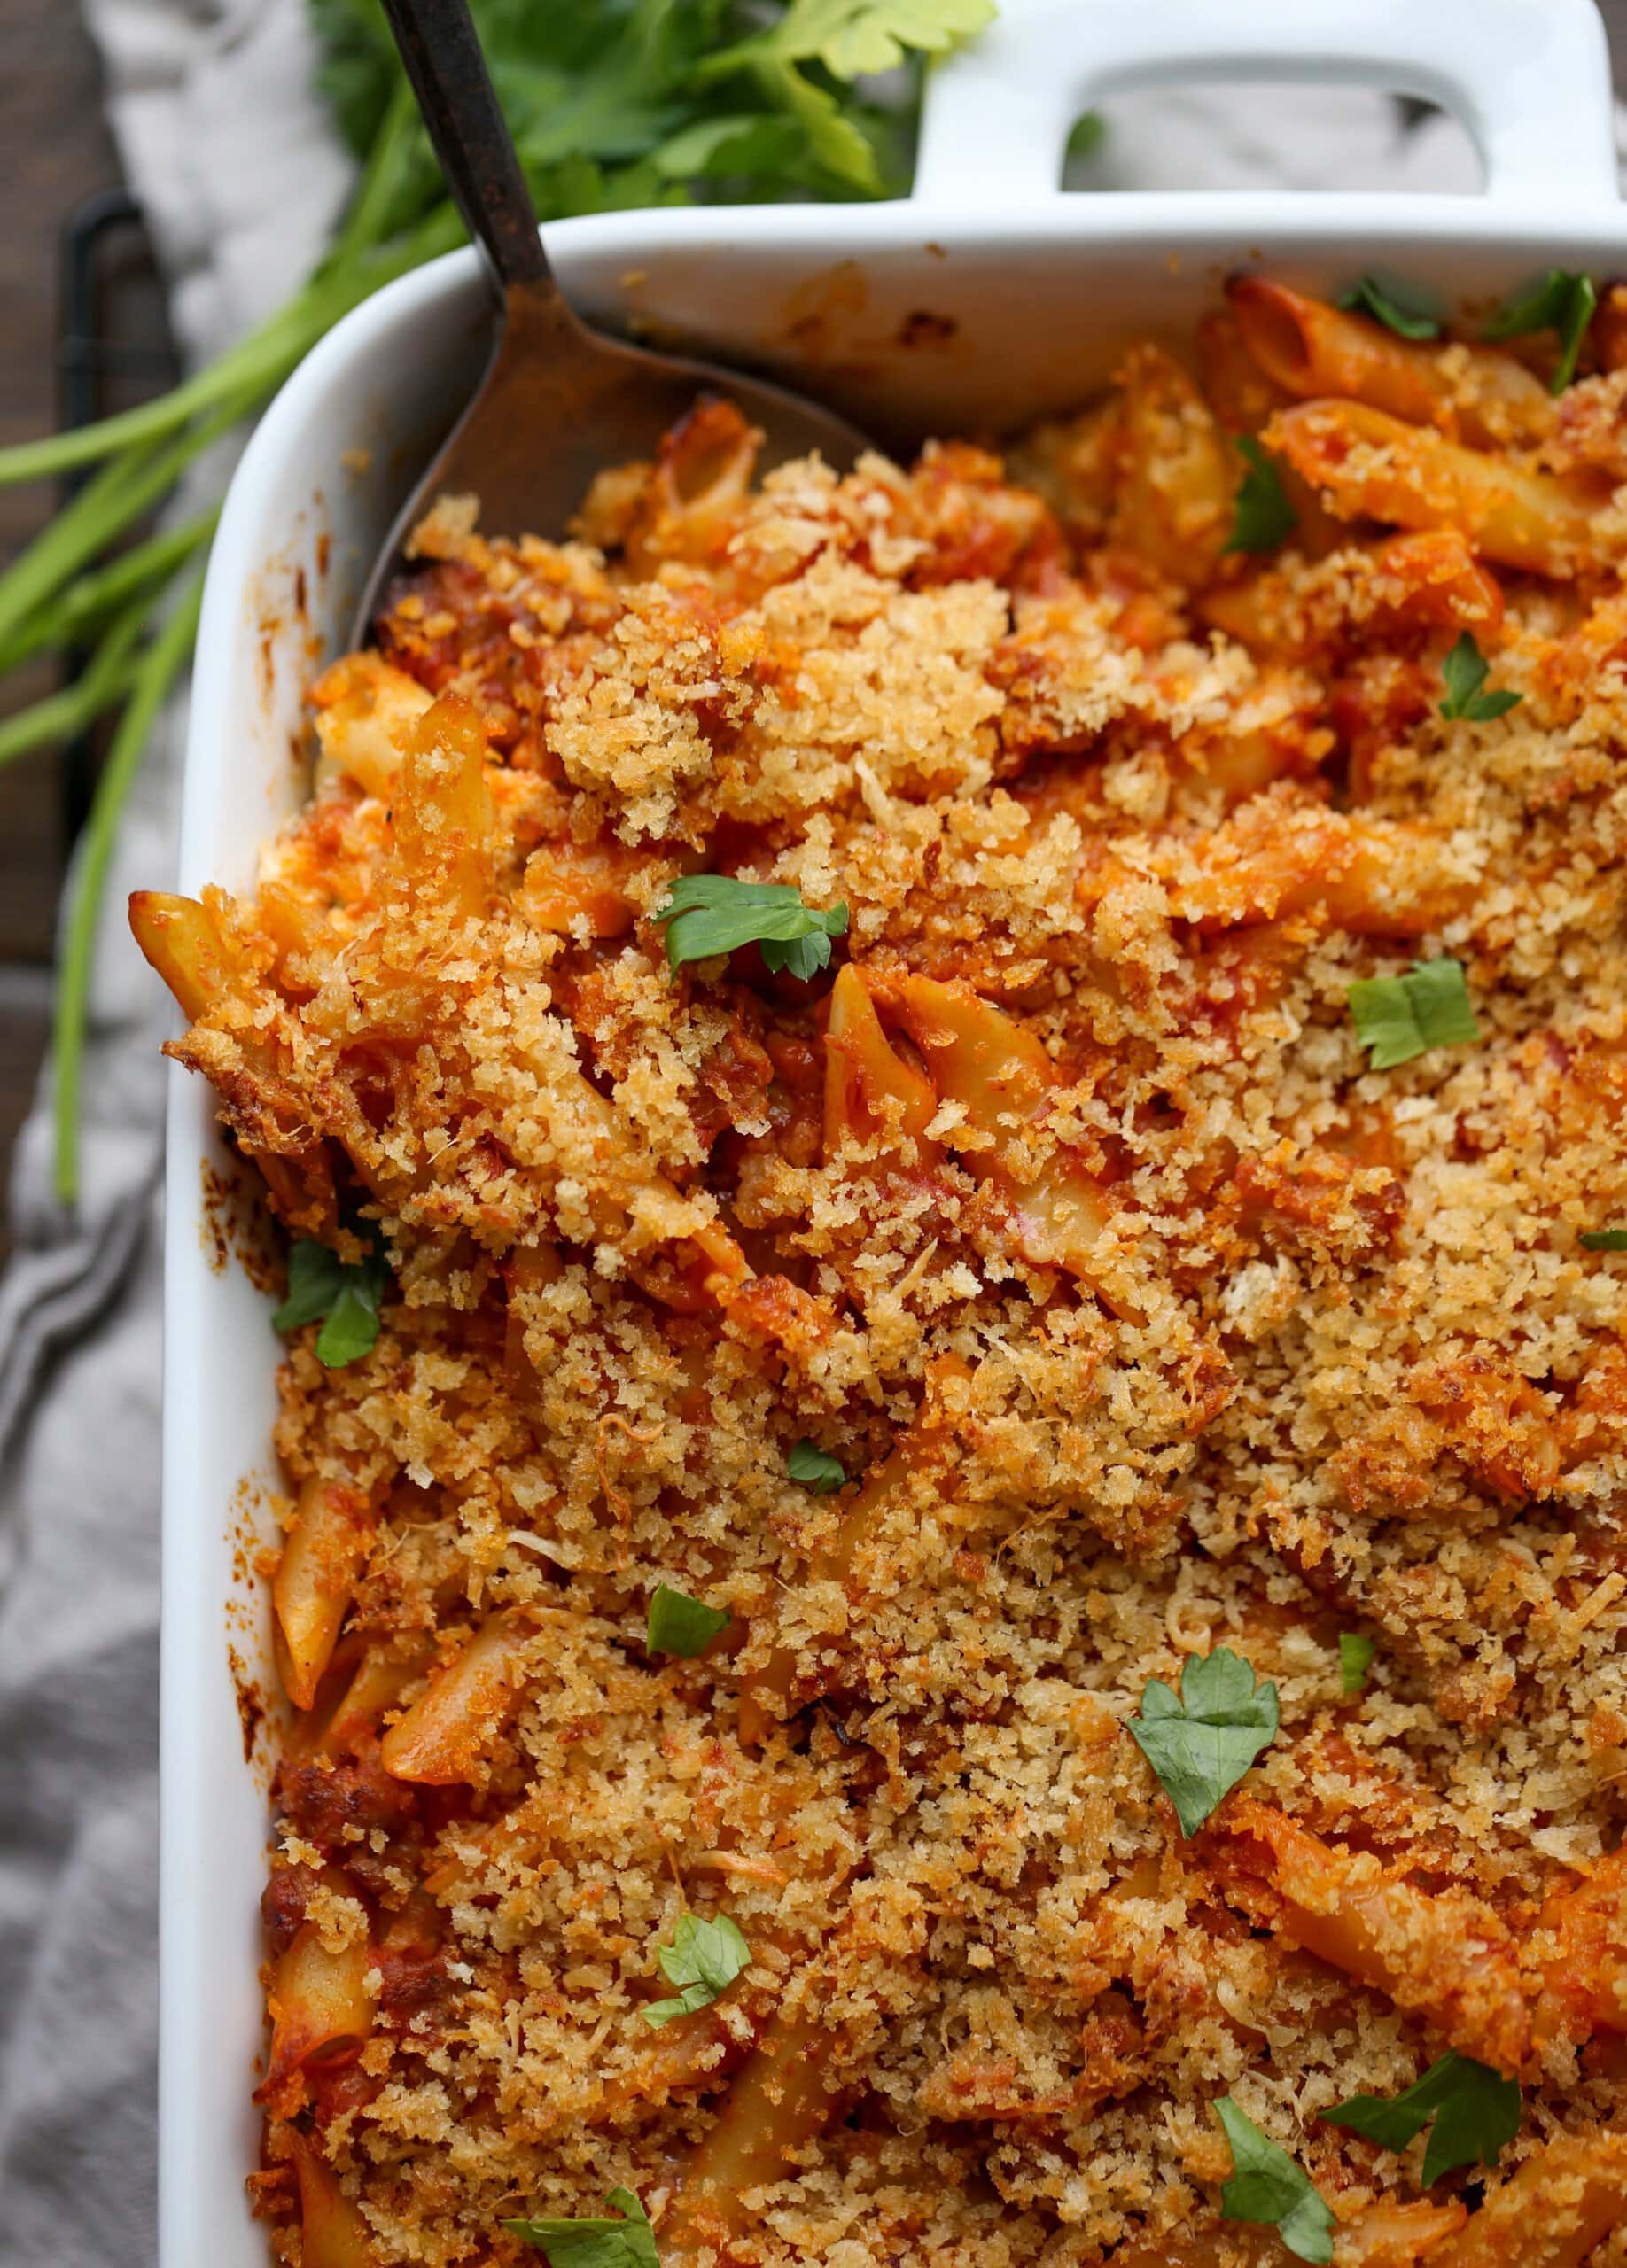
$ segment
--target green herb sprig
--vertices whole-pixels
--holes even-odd
[[[1342,1692],[1347,1698],[1358,1695],[1365,1689],[1368,1673],[1375,1651],[1375,1641],[1369,1635],[1343,1631],[1339,1636]]]
[[[1564,391],[1575,377],[1580,349],[1598,304],[1597,289],[1586,274],[1553,269],[1531,290],[1507,301],[1485,326],[1483,337],[1492,341],[1551,329],[1559,336],[1561,357],[1549,380],[1549,392],[1556,395]]]
[[[644,2021],[657,2030],[678,2017],[695,2013],[714,2001],[750,1966],[751,1956],[746,1939],[734,1921],[725,1915],[708,1921],[686,1911],[675,1924],[673,1944],[658,1948],[658,1961],[667,1981],[679,1988],[676,1996],[654,2002],[642,2011]]]
[[[666,1653],[684,1658],[694,1658],[732,1619],[727,1610],[714,1608],[663,1582],[658,1584],[649,1599],[647,1612],[647,1644],[649,1651]]]
[[[1439,713],[1444,719],[1479,722],[1493,720],[1518,705],[1523,696],[1516,691],[1502,689],[1489,693],[1482,692],[1490,668],[1470,632],[1461,633],[1443,663],[1443,680],[1446,693],[1439,704]]]
[[[831,1494],[844,1485],[847,1476],[839,1461],[821,1449],[810,1439],[798,1441],[790,1451],[787,1461],[788,1477],[821,1495]]]
[[[287,1296],[272,1318],[274,1328],[286,1333],[319,1319],[323,1322],[314,1347],[319,1361],[328,1368],[342,1367],[367,1355],[377,1342],[380,1325],[380,1303],[391,1280],[387,1262],[372,1248],[360,1263],[346,1263],[331,1247],[311,1239],[299,1239],[290,1248],[287,1265]]]
[[[1401,975],[1357,980],[1347,986],[1347,1000],[1360,1044],[1369,1051],[1369,1069],[1379,1070],[1398,1067],[1435,1047],[1468,1044],[1483,1037],[1470,1002],[1463,967],[1453,959],[1445,958],[1431,962],[1418,962]]]
[[[1520,2083],[1452,2050],[1446,2053],[1409,2088],[1391,2099],[1359,2093],[1321,2115],[1325,2122],[1353,2131],[1392,2151],[1403,2151],[1425,2125],[1434,2121],[1421,2173],[1425,2187],[1454,2168],[1477,2162],[1490,2168],[1519,2129],[1522,2111]]]
[[[1183,1837],[1193,1835],[1274,1738],[1279,1728],[1279,1703],[1274,1682],[1257,1682],[1250,1663],[1224,1646],[1206,1657],[1188,1656],[1181,1673],[1179,1696],[1160,1679],[1148,1681],[1139,1713],[1127,1727],[1173,1803]]]
[[[1285,2247],[1298,2258],[1316,2264],[1331,2263],[1335,2218],[1308,2178],[1291,2155],[1263,2132],[1227,2096],[1215,2101],[1213,2107],[1233,2151],[1234,2172],[1222,2186],[1222,2218],[1275,2226]]]
[[[66,653],[97,641],[81,677],[0,725],[0,764],[69,737],[119,710],[129,726],[115,746],[116,773],[94,817],[100,828],[77,874],[55,1032],[56,1188],[66,1203],[80,1191],[78,1123],[86,988],[112,840],[158,709],[192,647],[196,608],[180,595],[213,539],[213,510],[128,545],[212,441],[259,412],[316,341],[373,291],[462,243],[465,231],[441,181],[378,0],[309,0],[323,89],[361,169],[350,204],[327,250],[295,295],[247,338],[160,397],[87,426],[0,452],[0,485],[54,479],[69,470],[97,468],[83,486],[0,577],[0,673],[42,652]],[[591,0],[541,9],[522,0],[472,0],[473,12],[540,221],[675,203],[882,198],[907,190],[920,58],[943,51],[991,20],[992,0]],[[885,100],[853,83],[861,73],[909,66]],[[161,619],[169,633],[143,643],[147,624]]]
[[[1627,1228],[1611,1227],[1604,1229],[1580,1232],[1578,1241],[1584,1249],[1593,1252],[1615,1252],[1627,1251]]]
[[[1366,313],[1397,336],[1415,342],[1439,338],[1443,326],[1416,291],[1395,283],[1385,283],[1368,272],[1338,298],[1337,304],[1343,309]]]
[[[1259,553],[1273,549],[1292,533],[1297,523],[1294,509],[1287,495],[1276,463],[1258,440],[1246,436],[1238,438],[1235,446],[1248,465],[1235,497],[1233,530],[1226,549],[1229,552]]]
[[[513,2236],[543,2252],[550,2268],[659,2268],[659,2259],[651,2227],[637,2196],[622,2186],[611,2189],[605,2202],[624,2218],[517,2218],[502,2219],[502,2226]]]
[[[849,916],[845,902],[825,911],[806,906],[795,885],[746,882],[722,875],[701,874],[683,876],[672,884],[669,899],[652,917],[666,928],[666,959],[674,971],[685,963],[726,954],[747,944],[759,944],[767,967],[806,981],[829,963],[832,939],[846,932]]]

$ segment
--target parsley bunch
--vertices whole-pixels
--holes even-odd
[[[160,398],[74,431],[0,451],[0,486],[99,468],[0,579],[0,673],[44,650],[95,648],[76,683],[0,725],[0,765],[77,734],[115,710],[125,720],[92,807],[67,930],[55,1026],[58,1192],[68,1202],[77,1195],[79,1071],[99,895],[115,833],[154,715],[191,649],[199,571],[214,531],[213,511],[145,540],[128,540],[211,441],[259,412],[316,340],[372,291],[463,241],[463,229],[440,175],[377,0],[310,0],[322,88],[362,170],[331,243],[300,291],[253,333]],[[695,201],[869,198],[902,193],[908,186],[920,57],[943,51],[990,20],[993,0],[581,0],[545,7],[528,0],[471,0],[471,6],[540,220]],[[908,66],[890,101],[857,82]]]

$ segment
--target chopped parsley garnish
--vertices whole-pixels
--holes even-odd
[[[619,2186],[609,2193],[605,2202],[620,2212],[624,2218],[505,2218],[501,2225],[511,2234],[544,2252],[550,2268],[659,2268],[659,2260],[650,2225],[636,2195]]]
[[[823,1495],[832,1493],[843,1485],[847,1477],[839,1462],[821,1449],[811,1440],[804,1439],[798,1441],[790,1451],[786,1465],[789,1477]]]
[[[658,2029],[674,2018],[697,2012],[716,2000],[750,1964],[751,1955],[745,1938],[733,1920],[725,1915],[710,1922],[686,1912],[676,1922],[673,1944],[659,1947],[657,1958],[668,1982],[680,1988],[676,1997],[663,2000],[642,2009],[645,2022]]]
[[[1445,697],[1439,704],[1439,714],[1447,720],[1489,721],[1506,713],[1522,700],[1521,693],[1506,690],[1482,693],[1490,668],[1470,632],[1462,632],[1442,664]]]
[[[1518,2131],[1522,2112],[1520,2084],[1478,2062],[1450,2050],[1410,2088],[1390,2099],[1359,2093],[1321,2115],[1327,2122],[1351,2130],[1392,2151],[1402,2151],[1429,2121],[1434,2121],[1421,2173],[1425,2187],[1452,2169],[1477,2162],[1489,2168]]]
[[[1601,1230],[1581,1232],[1578,1239],[1583,1247],[1590,1251],[1600,1252],[1627,1251],[1627,1228],[1608,1228]]]
[[[1375,1640],[1360,1633],[1340,1633],[1339,1643],[1342,1689],[1346,1697],[1357,1695],[1364,1689],[1367,1674],[1375,1650]]]
[[[1339,307],[1367,314],[1395,334],[1411,340],[1430,340],[1440,337],[1442,323],[1426,306],[1421,295],[1404,285],[1383,283],[1368,272],[1338,299]]]
[[[1347,999],[1360,1044],[1369,1051],[1369,1068],[1380,1071],[1408,1062],[1433,1047],[1467,1044],[1483,1037],[1468,998],[1462,965],[1450,958],[1418,963],[1401,975],[1358,980],[1347,987]]]
[[[1221,2189],[1221,2216],[1226,2219],[1274,2225],[1287,2249],[1300,2259],[1315,2264],[1331,2263],[1334,2217],[1308,2177],[1289,2155],[1256,2126],[1227,2096],[1217,2100],[1212,2106],[1231,2147],[1234,2170]]]
[[[728,1624],[731,1618],[728,1611],[714,1608],[661,1582],[650,1596],[648,1607],[647,1642],[649,1651],[667,1653],[688,1658],[697,1657],[710,1641]]]
[[[1149,1679],[1142,1695],[1140,1715],[1130,1720],[1128,1728],[1173,1803],[1183,1837],[1190,1837],[1243,1776],[1275,1736],[1280,1723],[1277,1691],[1273,1682],[1257,1684],[1255,1672],[1248,1661],[1224,1646],[1203,1658],[1189,1657],[1182,1667],[1179,1697],[1162,1680]]]
[[[1485,327],[1484,336],[1491,340],[1553,329],[1559,338],[1561,356],[1549,381],[1549,392],[1557,395],[1568,386],[1575,376],[1579,350],[1597,306],[1597,291],[1587,275],[1554,269],[1527,294],[1507,301]]]
[[[845,902],[826,910],[809,908],[794,885],[746,882],[719,874],[681,876],[672,884],[670,900],[652,918],[666,928],[666,954],[671,967],[726,953],[748,944],[759,943],[767,968],[807,981],[829,962],[832,939],[846,932],[849,917]]]
[[[368,1354],[376,1343],[379,1329],[379,1304],[391,1279],[387,1263],[373,1248],[360,1264],[345,1263],[330,1247],[312,1239],[300,1239],[291,1247],[287,1264],[287,1296],[272,1318],[274,1328],[284,1333],[323,1318],[314,1350],[325,1367],[341,1367]]]
[[[1296,524],[1295,511],[1286,493],[1275,462],[1257,439],[1240,436],[1235,445],[1249,464],[1235,497],[1234,525],[1226,550],[1255,553],[1273,549],[1293,532]]]

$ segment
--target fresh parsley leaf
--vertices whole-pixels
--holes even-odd
[[[1296,529],[1296,515],[1284,490],[1276,464],[1257,439],[1245,436],[1237,439],[1236,447],[1249,464],[1235,497],[1234,524],[1226,551],[1263,552],[1274,548]]]
[[[658,1960],[668,1981],[681,1989],[676,1997],[660,2000],[642,2009],[644,2021],[658,2029],[678,2016],[694,2013],[716,2000],[750,1964],[751,1955],[745,1938],[733,1920],[725,1915],[710,1922],[686,1912],[676,1922],[673,1945],[658,1948]]]
[[[1331,2263],[1334,2216],[1305,2173],[1285,2150],[1267,2137],[1227,2096],[1217,2100],[1212,2105],[1232,2149],[1234,2171],[1221,2189],[1222,2218],[1275,2225],[1284,2245],[1299,2259],[1316,2264]]]
[[[649,1651],[667,1653],[687,1658],[697,1657],[710,1641],[728,1624],[731,1618],[727,1611],[714,1608],[661,1582],[649,1597],[647,1622],[647,1642]]]
[[[704,874],[681,877],[672,885],[669,900],[653,917],[666,927],[666,957],[673,971],[685,963],[726,953],[750,943],[760,944],[764,963],[772,971],[785,971],[806,981],[829,962],[831,939],[846,932],[849,916],[845,902],[827,910],[808,908],[794,885],[743,882],[728,876]]]
[[[837,78],[846,81],[892,70],[906,60],[907,51],[943,53],[961,39],[984,29],[994,17],[993,0],[793,0],[775,25],[718,58],[713,69],[736,68],[760,58],[821,62]]]
[[[524,2242],[542,2250],[551,2268],[659,2268],[659,2259],[651,2228],[638,2197],[624,2187],[611,2190],[605,2201],[622,2215],[623,2218],[505,2218],[501,2225]]]
[[[1339,307],[1367,314],[1397,335],[1411,340],[1428,340],[1439,338],[1443,325],[1415,291],[1401,284],[1382,283],[1373,273],[1366,273],[1338,299]]]
[[[378,1340],[380,1302],[390,1280],[387,1263],[372,1249],[360,1264],[345,1263],[331,1248],[315,1240],[300,1239],[291,1247],[287,1266],[288,1295],[274,1315],[272,1326],[280,1332],[291,1332],[317,1319],[325,1318],[315,1342],[316,1356],[327,1367],[341,1367],[370,1352]]]
[[[1351,2130],[1392,2151],[1403,2150],[1428,2122],[1434,2121],[1421,2176],[1425,2187],[1455,2167],[1477,2162],[1490,2168],[1519,2129],[1522,2113],[1521,2085],[1482,2063],[1450,2050],[1410,2088],[1390,2099],[1359,2093],[1321,2115],[1327,2122]]]
[[[1367,1674],[1375,1650],[1375,1641],[1371,1637],[1361,1634],[1344,1632],[1339,1635],[1342,1689],[1346,1697],[1357,1695],[1364,1689]]]
[[[1481,690],[1490,669],[1471,633],[1462,632],[1443,663],[1443,679],[1447,696],[1438,704],[1440,716],[1450,720],[1488,721],[1506,713],[1523,699],[1518,692],[1502,690],[1484,695]]]
[[[287,1259],[287,1296],[273,1316],[273,1327],[280,1332],[289,1332],[325,1316],[339,1294],[345,1266],[331,1247],[312,1239],[299,1239],[290,1248]]]
[[[1627,1228],[1608,1228],[1603,1230],[1581,1232],[1578,1239],[1582,1247],[1589,1251],[1604,1252],[1627,1251]]]
[[[1554,269],[1528,292],[1507,302],[1485,327],[1484,337],[1493,340],[1551,329],[1558,334],[1561,356],[1549,381],[1550,392],[1561,393],[1574,377],[1580,348],[1597,305],[1597,290],[1588,275]]]
[[[1183,1837],[1192,1835],[1249,1769],[1275,1736],[1280,1723],[1275,1682],[1257,1683],[1252,1666],[1225,1646],[1204,1658],[1188,1657],[1182,1668],[1179,1697],[1162,1680],[1149,1679],[1143,1693],[1140,1715],[1130,1720],[1128,1728],[1174,1805]]]
[[[848,1477],[839,1462],[821,1449],[812,1441],[805,1439],[798,1441],[788,1454],[787,1469],[790,1479],[811,1487],[816,1494],[828,1495],[840,1487]]]
[[[1446,958],[1431,962],[1418,962],[1403,975],[1357,980],[1347,987],[1347,999],[1360,1044],[1369,1051],[1369,1068],[1379,1071],[1404,1064],[1434,1047],[1467,1044],[1483,1037],[1468,998],[1463,967],[1454,959]]]

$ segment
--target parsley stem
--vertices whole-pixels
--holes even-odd
[[[190,652],[198,625],[203,579],[199,574],[144,654],[95,793],[81,847],[65,929],[53,1018],[55,1183],[58,1197],[66,1205],[77,1200],[80,1177],[80,1098],[90,975],[102,898],[119,823],[159,709]]]
[[[0,578],[0,646],[16,635],[36,609],[90,563],[121,530],[144,513],[169,491],[193,455],[238,421],[252,405],[252,397],[241,388],[228,398],[202,424],[186,431],[165,447],[116,459],[91,479]]]
[[[111,628],[79,680],[0,722],[0,765],[8,763],[41,746],[68,740],[87,727],[128,691],[136,672],[132,658],[143,626],[145,609],[136,605]]]
[[[0,672],[9,671],[44,648],[66,649],[82,642],[86,633],[101,626],[129,600],[166,581],[211,537],[220,511],[215,506],[179,526],[161,532],[121,554],[105,568],[83,573],[48,605],[38,607],[0,650]]]

